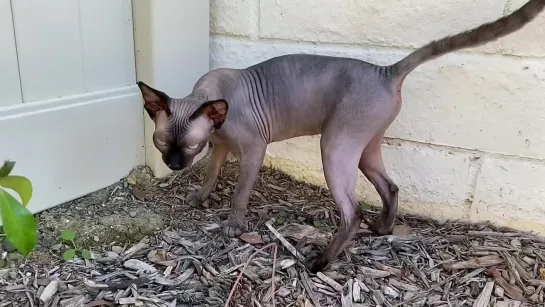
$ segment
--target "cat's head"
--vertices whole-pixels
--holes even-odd
[[[149,86],[142,82],[138,82],[144,101],[144,108],[156,126],[152,136],[155,147],[161,152],[164,163],[172,170],[181,170],[191,165],[197,155],[207,148],[210,137],[215,130],[220,129],[226,118],[229,106],[225,100],[200,101],[187,97],[182,99],[171,98],[166,94]]]

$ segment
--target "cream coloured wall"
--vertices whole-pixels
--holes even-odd
[[[468,221],[490,221],[497,224],[545,234],[545,13],[524,29],[494,43],[450,54],[422,65],[408,76],[403,91],[404,105],[397,119],[388,131],[384,154],[389,174],[400,187],[400,210],[440,219],[460,219]],[[461,31],[495,19],[521,6],[525,0],[335,0],[211,0],[210,5],[210,68],[225,67],[241,68],[280,54],[305,52],[353,57],[379,64],[392,63],[428,41]],[[325,186],[317,137],[299,138],[269,145],[267,163],[301,179]],[[378,195],[370,184],[361,175],[358,182],[358,195],[362,199],[380,206]]]

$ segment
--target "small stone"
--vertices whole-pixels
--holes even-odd
[[[511,242],[510,242],[513,247],[520,249],[522,246],[522,245],[519,239],[512,239]]]
[[[290,290],[285,287],[281,287],[277,292],[276,294],[281,297],[287,297],[291,292]]]
[[[8,273],[8,274],[11,279],[14,279],[18,277],[18,273],[16,271],[12,270]]]
[[[118,254],[124,253],[122,252],[124,251],[123,247],[117,246],[112,246],[112,252],[114,252]]]
[[[107,253],[106,251],[106,257],[112,259],[116,259],[120,257],[118,253],[112,251],[108,251]]]
[[[64,246],[64,244],[60,243],[58,244],[56,244],[51,247],[52,252],[53,251],[57,251],[61,250]]]
[[[383,293],[388,296],[390,296],[395,298],[399,296],[399,292],[393,288],[389,286],[383,286]]]
[[[401,236],[408,235],[412,233],[412,229],[409,226],[405,225],[396,225],[393,230],[393,232],[392,234],[396,236]]]
[[[137,216],[137,213],[134,211],[129,211],[129,215],[132,219],[133,218]]]
[[[110,263],[115,261],[117,259],[115,258],[111,258],[106,255],[103,256],[105,257],[99,257],[96,259],[95,260],[99,263]]]
[[[53,297],[57,292],[59,287],[59,282],[55,280],[49,283],[40,296],[40,300],[45,303],[48,303]]]

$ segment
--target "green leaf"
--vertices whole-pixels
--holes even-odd
[[[68,241],[73,241],[75,239],[76,233],[74,231],[70,230],[64,230],[62,233],[62,239]]]
[[[73,260],[76,254],[76,250],[74,249],[69,249],[63,253],[63,258],[66,262],[67,261]]]
[[[32,184],[31,184],[30,180],[25,177],[21,176],[15,176],[11,175],[13,176],[0,177],[0,186],[13,190],[18,193],[22,201],[23,206],[27,206],[32,196],[33,190]]]
[[[16,162],[7,160],[8,161],[4,161],[4,163],[0,169],[0,178],[7,176],[10,174],[15,165],[15,163]]]
[[[314,220],[313,222],[314,226],[318,228],[322,227],[322,224],[320,220]]]
[[[360,203],[360,206],[361,210],[366,211],[370,210],[373,208],[367,203]]]
[[[282,225],[284,224],[286,220],[285,216],[279,216],[276,221],[276,225]]]
[[[12,245],[21,253],[26,257],[33,250],[37,242],[38,237],[37,224],[31,212],[23,206],[12,196],[8,193],[0,189],[0,213],[2,220],[4,232]]]
[[[84,249],[82,251],[82,257],[87,260],[93,259],[95,258],[93,253],[91,251]]]

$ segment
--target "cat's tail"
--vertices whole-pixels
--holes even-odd
[[[401,81],[413,70],[420,65],[428,61],[453,51],[465,48],[478,46],[495,40],[521,29],[524,26],[535,18],[545,7],[545,0],[530,0],[516,11],[495,21],[487,23],[470,30],[434,41],[416,50],[398,62],[392,65],[387,67],[390,76]]]

